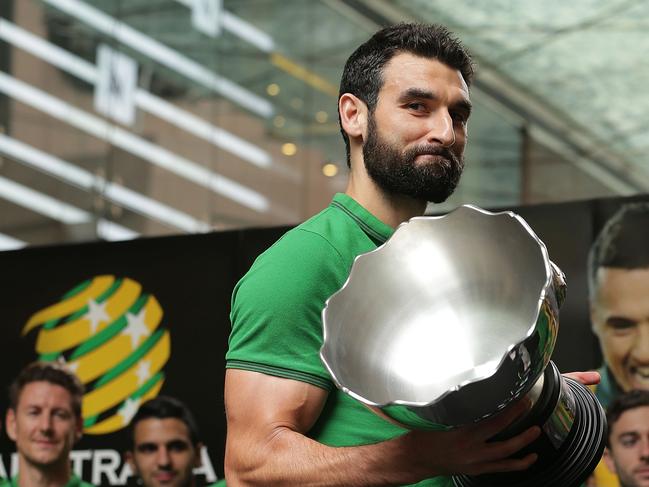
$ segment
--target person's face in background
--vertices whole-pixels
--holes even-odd
[[[76,417],[72,404],[72,396],[66,389],[61,386],[44,381],[35,381],[25,385],[20,393],[15,410],[9,409],[7,413],[6,424],[7,434],[16,444],[16,448],[20,456],[31,465],[43,468],[54,466],[65,466],[69,460],[69,454],[74,444],[81,436],[82,425],[81,418]]]
[[[604,459],[611,470],[616,472],[623,487],[649,487],[649,405],[626,410],[611,427],[609,434],[610,445],[605,454]]]
[[[141,479],[144,487],[188,487],[194,485],[193,468],[200,466],[200,445],[193,445],[190,438],[189,430],[184,422],[176,418],[148,418],[139,421],[134,428],[134,446],[132,452],[127,452],[127,459],[132,469]]]
[[[625,391],[636,389],[649,390],[649,268],[631,269],[600,267],[597,272],[596,281],[597,287],[591,307],[591,318],[594,331],[598,337],[604,358],[618,385]]]

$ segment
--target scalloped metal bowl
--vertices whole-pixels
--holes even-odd
[[[564,291],[562,280],[549,259],[544,245],[520,217],[510,212],[492,213],[470,206],[464,206],[443,217],[419,217],[401,225],[384,245],[355,259],[347,283],[329,299],[323,312],[324,342],[320,355],[336,384],[353,397],[410,427],[422,428],[470,423],[491,415],[531,390],[547,364],[555,342],[558,323],[557,295]]]

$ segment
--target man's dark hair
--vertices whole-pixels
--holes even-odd
[[[600,267],[608,267],[626,269],[649,268],[649,202],[625,204],[607,221],[590,250],[588,260],[588,273],[590,297],[594,300],[597,288],[597,272]]]
[[[173,418],[182,421],[187,427],[191,442],[195,447],[200,441],[197,424],[191,412],[184,403],[175,398],[167,396],[157,396],[141,405],[131,421],[129,426],[130,430],[129,438],[130,444],[130,449],[133,450],[134,446],[135,427],[139,421],[152,418],[159,419]]]
[[[9,388],[9,407],[15,411],[17,407],[22,391],[27,384],[34,382],[46,382],[61,386],[70,393],[73,412],[77,418],[81,418],[81,410],[84,388],[80,381],[74,373],[66,368],[65,364],[56,362],[34,362],[25,367],[19,374],[11,384]]]
[[[610,437],[613,426],[619,419],[623,413],[629,410],[641,407],[649,407],[649,390],[634,390],[620,395],[612,402],[607,411],[607,421],[608,425],[607,444],[610,448]]]
[[[404,52],[431,59],[436,59],[452,68],[459,70],[468,86],[470,86],[474,72],[474,66],[470,55],[458,39],[444,26],[412,23],[400,23],[380,30],[351,54],[344,67],[339,90],[339,99],[345,93],[350,93],[362,100],[372,114],[378,101],[378,94],[383,84],[383,68],[396,54]],[[348,167],[350,164],[350,150],[349,137],[340,125],[346,148]]]

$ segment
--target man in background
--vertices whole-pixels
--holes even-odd
[[[19,463],[18,475],[10,480],[5,481],[4,485],[19,487],[91,487],[91,484],[83,482],[72,472],[69,455],[73,445],[81,438],[83,425],[81,411],[83,387],[78,378],[61,364],[53,363],[35,362],[23,369],[11,385],[9,392],[9,407],[6,417],[6,428],[8,436],[16,443]]]
[[[589,259],[589,292],[592,327],[599,340],[605,363],[600,371],[602,379],[596,390],[597,397],[605,409],[621,393],[636,389],[649,390],[649,203],[625,204],[605,225],[591,248]]]
[[[588,264],[589,297],[592,328],[598,338],[605,362],[600,369],[601,381],[594,391],[605,410],[621,394],[634,389],[649,390],[649,203],[635,203],[622,206],[606,223],[590,249]],[[620,484],[614,474],[602,460],[595,471],[591,484],[600,487],[616,487]]]
[[[142,404],[130,424],[130,449],[126,454],[126,459],[134,473],[139,477],[144,487],[196,487],[196,480],[192,470],[201,466],[201,452],[202,444],[199,438],[198,429],[192,413],[182,402],[172,397],[159,396]],[[224,481],[215,485],[225,485]]]
[[[607,415],[609,429],[604,459],[609,468],[618,475],[621,487],[649,487],[649,390],[636,390],[619,396],[610,406]]]

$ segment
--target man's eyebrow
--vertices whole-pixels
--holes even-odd
[[[433,100],[437,99],[437,95],[431,91],[419,88],[409,88],[400,94],[399,98],[399,102],[404,102],[409,101],[415,99],[426,99]]]
[[[633,440],[637,439],[640,435],[637,431],[626,431],[619,434],[618,437],[619,440]]]
[[[468,115],[467,116],[471,114],[472,110],[472,103],[467,99],[463,99],[451,105],[454,109],[459,110],[466,113]]]
[[[435,100],[439,97],[432,91],[419,88],[410,88],[401,93],[398,100],[401,103],[403,103],[417,99]],[[467,115],[471,113],[472,109],[472,103],[467,99],[462,99],[452,104],[452,108],[468,113]]]

